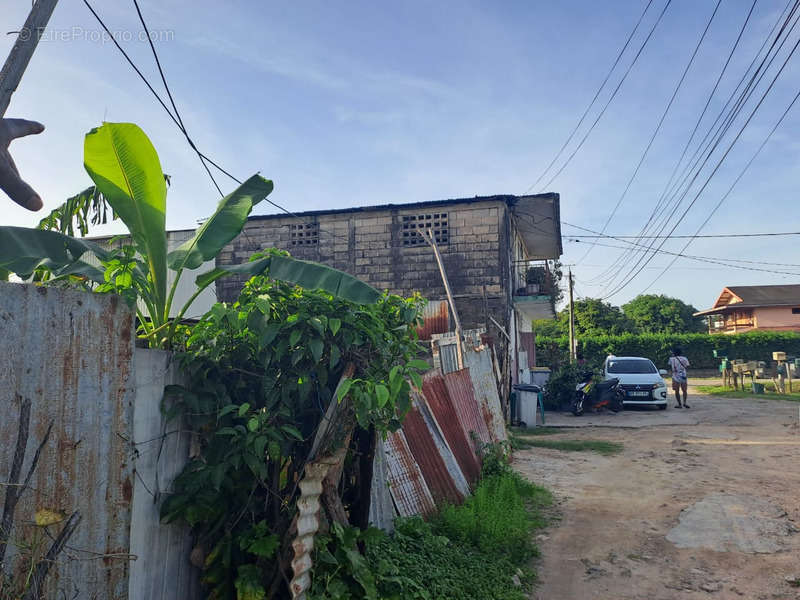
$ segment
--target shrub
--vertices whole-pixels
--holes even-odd
[[[469,600],[476,598],[491,600],[526,600],[526,588],[534,579],[534,573],[525,567],[525,562],[537,552],[531,540],[533,529],[545,525],[540,509],[553,501],[547,490],[531,484],[510,469],[506,461],[497,460],[498,474],[482,479],[472,496],[461,506],[447,508],[428,523],[419,517],[396,520],[395,531],[391,536],[372,529],[363,532],[334,526],[331,535],[320,537],[314,562],[312,600],[376,599],[389,600]],[[513,575],[521,572],[523,586],[514,585]],[[358,551],[359,546],[366,548],[363,557]]]
[[[597,366],[602,364],[606,356],[613,354],[620,356],[642,356],[652,359],[659,368],[664,368],[674,346],[680,346],[694,368],[711,369],[719,367],[719,360],[713,356],[713,350],[731,359],[771,361],[773,351],[783,351],[791,355],[800,355],[800,333],[784,332],[754,331],[747,333],[733,335],[711,334],[627,334],[616,336],[581,337],[578,341],[579,350],[590,364]],[[566,338],[542,338],[537,338],[537,353],[547,365],[557,366],[567,362],[568,342]]]
[[[564,406],[569,404],[573,399],[575,392],[575,387],[579,377],[579,373],[586,370],[586,367],[579,367],[575,364],[571,364],[567,362],[553,372],[545,388],[543,396],[543,402],[546,409],[551,410],[559,410]]]

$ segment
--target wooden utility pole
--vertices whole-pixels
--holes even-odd
[[[17,39],[6,60],[0,73],[0,119],[4,116],[10,102],[11,97],[17,88],[50,18],[58,0],[36,0],[23,27],[18,33]]]
[[[462,342],[463,335],[460,321],[445,269],[443,263],[434,234],[430,228],[418,230],[420,234],[432,248],[440,271],[448,301],[454,321],[457,340],[456,348],[457,352],[457,360],[459,370],[464,369],[464,360]]]
[[[569,354],[570,362],[574,362],[576,358],[575,321],[574,320],[574,294],[573,289],[574,287],[573,276],[570,268],[568,272],[569,280]]]

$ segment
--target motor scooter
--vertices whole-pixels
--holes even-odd
[[[594,374],[590,371],[581,374],[580,380],[576,387],[575,396],[571,405],[571,411],[576,416],[582,416],[586,410],[599,411],[608,407],[612,412],[618,412],[623,409],[625,394],[619,387],[619,378],[614,378],[598,382],[594,382]]]

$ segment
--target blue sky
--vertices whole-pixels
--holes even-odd
[[[506,193],[523,194],[550,161],[590,99],[645,5],[644,1],[484,2],[206,2],[141,0],[149,27],[163,37],[156,44],[184,122],[200,148],[242,179],[257,171],[276,182],[272,199],[293,211]],[[17,165],[42,196],[47,211],[91,183],[82,167],[83,134],[104,120],[137,122],[151,137],[171,178],[167,225],[185,229],[212,212],[219,198],[183,137],[109,42],[100,42],[98,26],[80,0],[61,0],[51,21],[49,37],[41,43],[7,114],[45,122],[46,133],[14,144]],[[674,0],[655,35],[586,145],[547,191],[559,192],[564,221],[599,230],[620,196],[713,9],[711,0]],[[607,232],[614,234],[636,234],[663,188],[750,7],[751,0],[724,0],[705,42],[639,174]],[[800,173],[799,107],[793,111],[703,233],[737,233],[751,231],[800,231],[796,184]],[[676,233],[694,233],[797,91],[800,72],[798,52],[729,157]],[[741,271],[682,259],[648,291],[674,295],[703,308],[710,305],[723,285],[796,283],[800,276]],[[695,241],[687,252],[704,256],[796,263],[798,237]],[[760,0],[710,111],[715,116],[786,3]],[[94,0],[95,7],[112,30],[122,32],[125,47],[155,85],[159,81],[146,43],[138,40],[139,24],[131,1]],[[589,285],[619,254],[619,250],[597,247],[575,269],[579,296],[600,296],[604,286]],[[26,0],[4,0],[2,31],[20,27],[31,4]],[[661,270],[649,268],[609,301],[619,305],[644,290]],[[5,203],[5,224],[32,225],[41,217]],[[580,233],[565,226],[564,263],[582,258],[586,244],[567,241]],[[642,25],[648,28],[664,1],[656,0]],[[6,56],[14,36],[0,38],[0,55]],[[657,257],[649,267],[665,266],[670,257]],[[256,211],[267,214],[275,209],[263,202]],[[676,251],[683,245],[672,240],[664,248]]]

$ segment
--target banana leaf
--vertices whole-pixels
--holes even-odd
[[[175,271],[199,268],[204,262],[214,259],[224,246],[236,237],[242,230],[253,207],[273,191],[273,182],[258,175],[253,175],[235,190],[220,201],[216,211],[196,232],[193,238],[188,240],[176,249],[169,253],[167,258],[169,268]]]
[[[57,232],[9,226],[0,226],[0,268],[10,271],[25,279],[31,276],[34,270],[40,266],[47,267],[57,275],[78,274],[99,282],[103,281],[102,273],[96,268],[80,260],[85,253],[91,253],[101,259],[107,257],[108,252],[97,244],[91,241],[73,238]]]
[[[156,306],[163,307],[166,303],[166,256],[167,252],[165,215],[166,207],[166,183],[158,156],[150,140],[137,125],[129,123],[106,123],[100,127],[92,129],[86,136],[84,147],[84,166],[97,187],[129,230],[139,252],[147,263],[153,287],[153,298]]]
[[[381,296],[381,292],[349,274],[318,263],[276,255],[236,265],[218,267],[196,278],[196,285],[201,288],[224,276],[237,275],[251,276],[265,274],[274,279],[294,284],[309,290],[321,290],[343,299],[362,304],[375,303]]]

